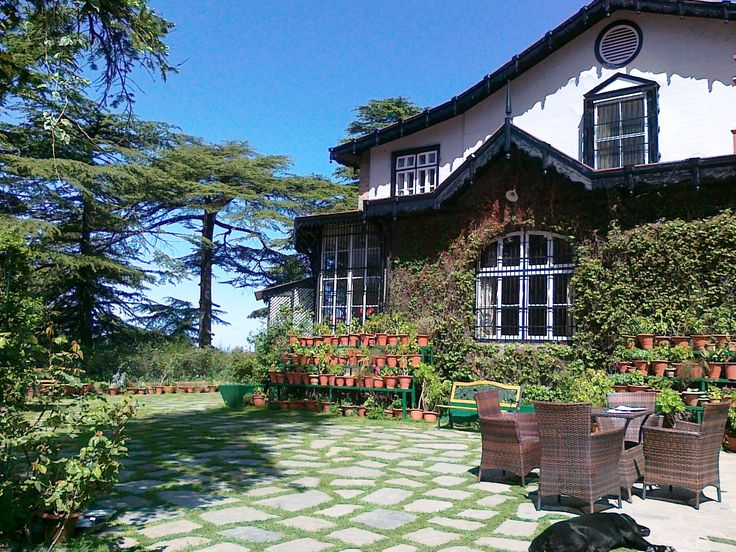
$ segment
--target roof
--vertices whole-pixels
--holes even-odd
[[[391,214],[396,215],[400,212],[415,212],[440,209],[443,204],[474,183],[479,171],[485,168],[491,161],[511,152],[512,146],[532,158],[540,160],[543,170],[553,169],[572,182],[577,182],[589,190],[626,186],[631,189],[638,184],[659,185],[690,180],[697,187],[702,179],[719,179],[736,177],[736,154],[706,158],[693,158],[680,161],[629,166],[614,169],[596,170],[567,155],[527,132],[509,123],[500,127],[491,137],[431,193],[411,196],[393,197],[363,201],[363,215],[368,218]]]
[[[684,17],[703,17],[727,21],[736,19],[736,3],[699,0],[594,0],[560,25],[495,71],[465,91],[444,103],[405,120],[329,149],[331,159],[348,166],[359,167],[360,153],[368,149],[417,132],[460,115],[501,89],[509,81],[517,77],[613,13],[624,10]]]
[[[266,300],[275,295],[288,292],[294,289],[304,287],[313,287],[315,279],[312,277],[302,279],[268,287],[254,292],[255,297],[257,301]]]

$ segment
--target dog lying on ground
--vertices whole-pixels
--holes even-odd
[[[651,552],[676,552],[673,547],[649,544],[643,537],[649,536],[650,530],[646,527],[637,524],[633,518],[625,514],[592,513],[580,516],[576,518],[554,524],[534,539],[529,548],[529,552],[606,552],[618,548],[629,548],[635,550]]]

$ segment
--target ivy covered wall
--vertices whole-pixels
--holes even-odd
[[[736,308],[736,218],[729,210],[736,202],[736,182],[703,183],[699,189],[685,182],[659,187],[618,188],[590,191],[550,170],[545,174],[537,162],[516,151],[510,160],[496,160],[470,187],[436,213],[405,214],[387,224],[390,229],[388,244],[390,261],[388,310],[401,312],[433,329],[437,363],[445,378],[456,380],[485,377],[529,384],[552,384],[554,379],[587,367],[605,367],[621,326],[635,315],[653,316],[663,312],[674,328],[679,312],[701,317],[719,307]],[[475,266],[483,249],[496,238],[518,229],[548,230],[566,236],[577,250],[573,283],[577,331],[572,348],[556,346],[505,346],[502,353],[497,345],[478,344],[474,339]],[[505,200],[505,193],[513,188],[520,199],[513,203]]]

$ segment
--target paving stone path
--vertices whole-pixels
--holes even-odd
[[[527,495],[528,490],[513,482],[477,482],[476,469],[480,443],[478,433],[436,429],[423,423],[367,421],[289,411],[224,411],[219,395],[144,397],[139,417],[131,424],[130,458],[125,463],[125,477],[113,496],[104,497],[99,504],[118,509],[117,526],[113,527],[121,548],[132,546],[163,552],[244,552],[262,550],[273,552],[410,552],[423,551],[462,552],[502,550],[523,551],[540,531],[568,514],[535,510]],[[699,546],[691,550],[736,552],[734,530],[724,527],[694,537]]]

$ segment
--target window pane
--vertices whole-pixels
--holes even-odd
[[[547,307],[530,307],[528,313],[528,335],[535,337],[542,337],[547,335]]]
[[[495,268],[497,265],[497,260],[498,242],[494,242],[483,251],[481,255],[481,268]]]
[[[520,279],[518,276],[502,277],[501,282],[502,287],[501,292],[501,301],[502,305],[514,305],[518,306],[520,295]]]
[[[532,234],[529,237],[529,265],[543,265],[547,264],[547,237],[542,235]]]
[[[502,252],[503,250],[502,266],[519,266],[520,262],[520,236],[517,235],[509,237],[503,239]]]
[[[358,278],[352,278],[352,305],[362,305],[364,296],[363,297],[364,289],[364,279],[360,277]]]
[[[624,138],[622,141],[623,166],[641,164],[645,162],[646,156],[646,150],[645,137],[643,135]]]
[[[497,285],[497,278],[482,278],[478,280],[476,290],[476,335],[481,338],[490,338],[495,337],[496,329],[496,323],[495,318],[496,312],[495,308]]]
[[[570,274],[554,275],[553,292],[553,304],[558,305],[564,305],[569,303],[569,290]]]
[[[529,293],[528,301],[530,305],[547,305],[547,276],[533,276],[529,278]]]
[[[515,336],[519,335],[519,308],[501,308],[501,336]]]
[[[553,238],[553,264],[557,265],[560,264],[572,264],[572,249],[570,245],[566,240],[559,238]]]
[[[597,106],[597,118],[596,135],[597,139],[601,139],[608,138],[619,135],[619,107],[618,103],[610,103],[608,104],[601,104]]]
[[[553,312],[553,335],[557,337],[572,337],[572,319],[570,315],[568,307],[554,307]]]
[[[634,133],[643,133],[645,129],[644,110],[644,100],[642,96],[639,98],[625,100],[621,102],[622,135],[626,135]]]
[[[598,142],[596,156],[597,154],[596,168],[601,169],[615,168],[621,166],[620,148],[620,144],[619,140],[609,140],[611,141]]]

